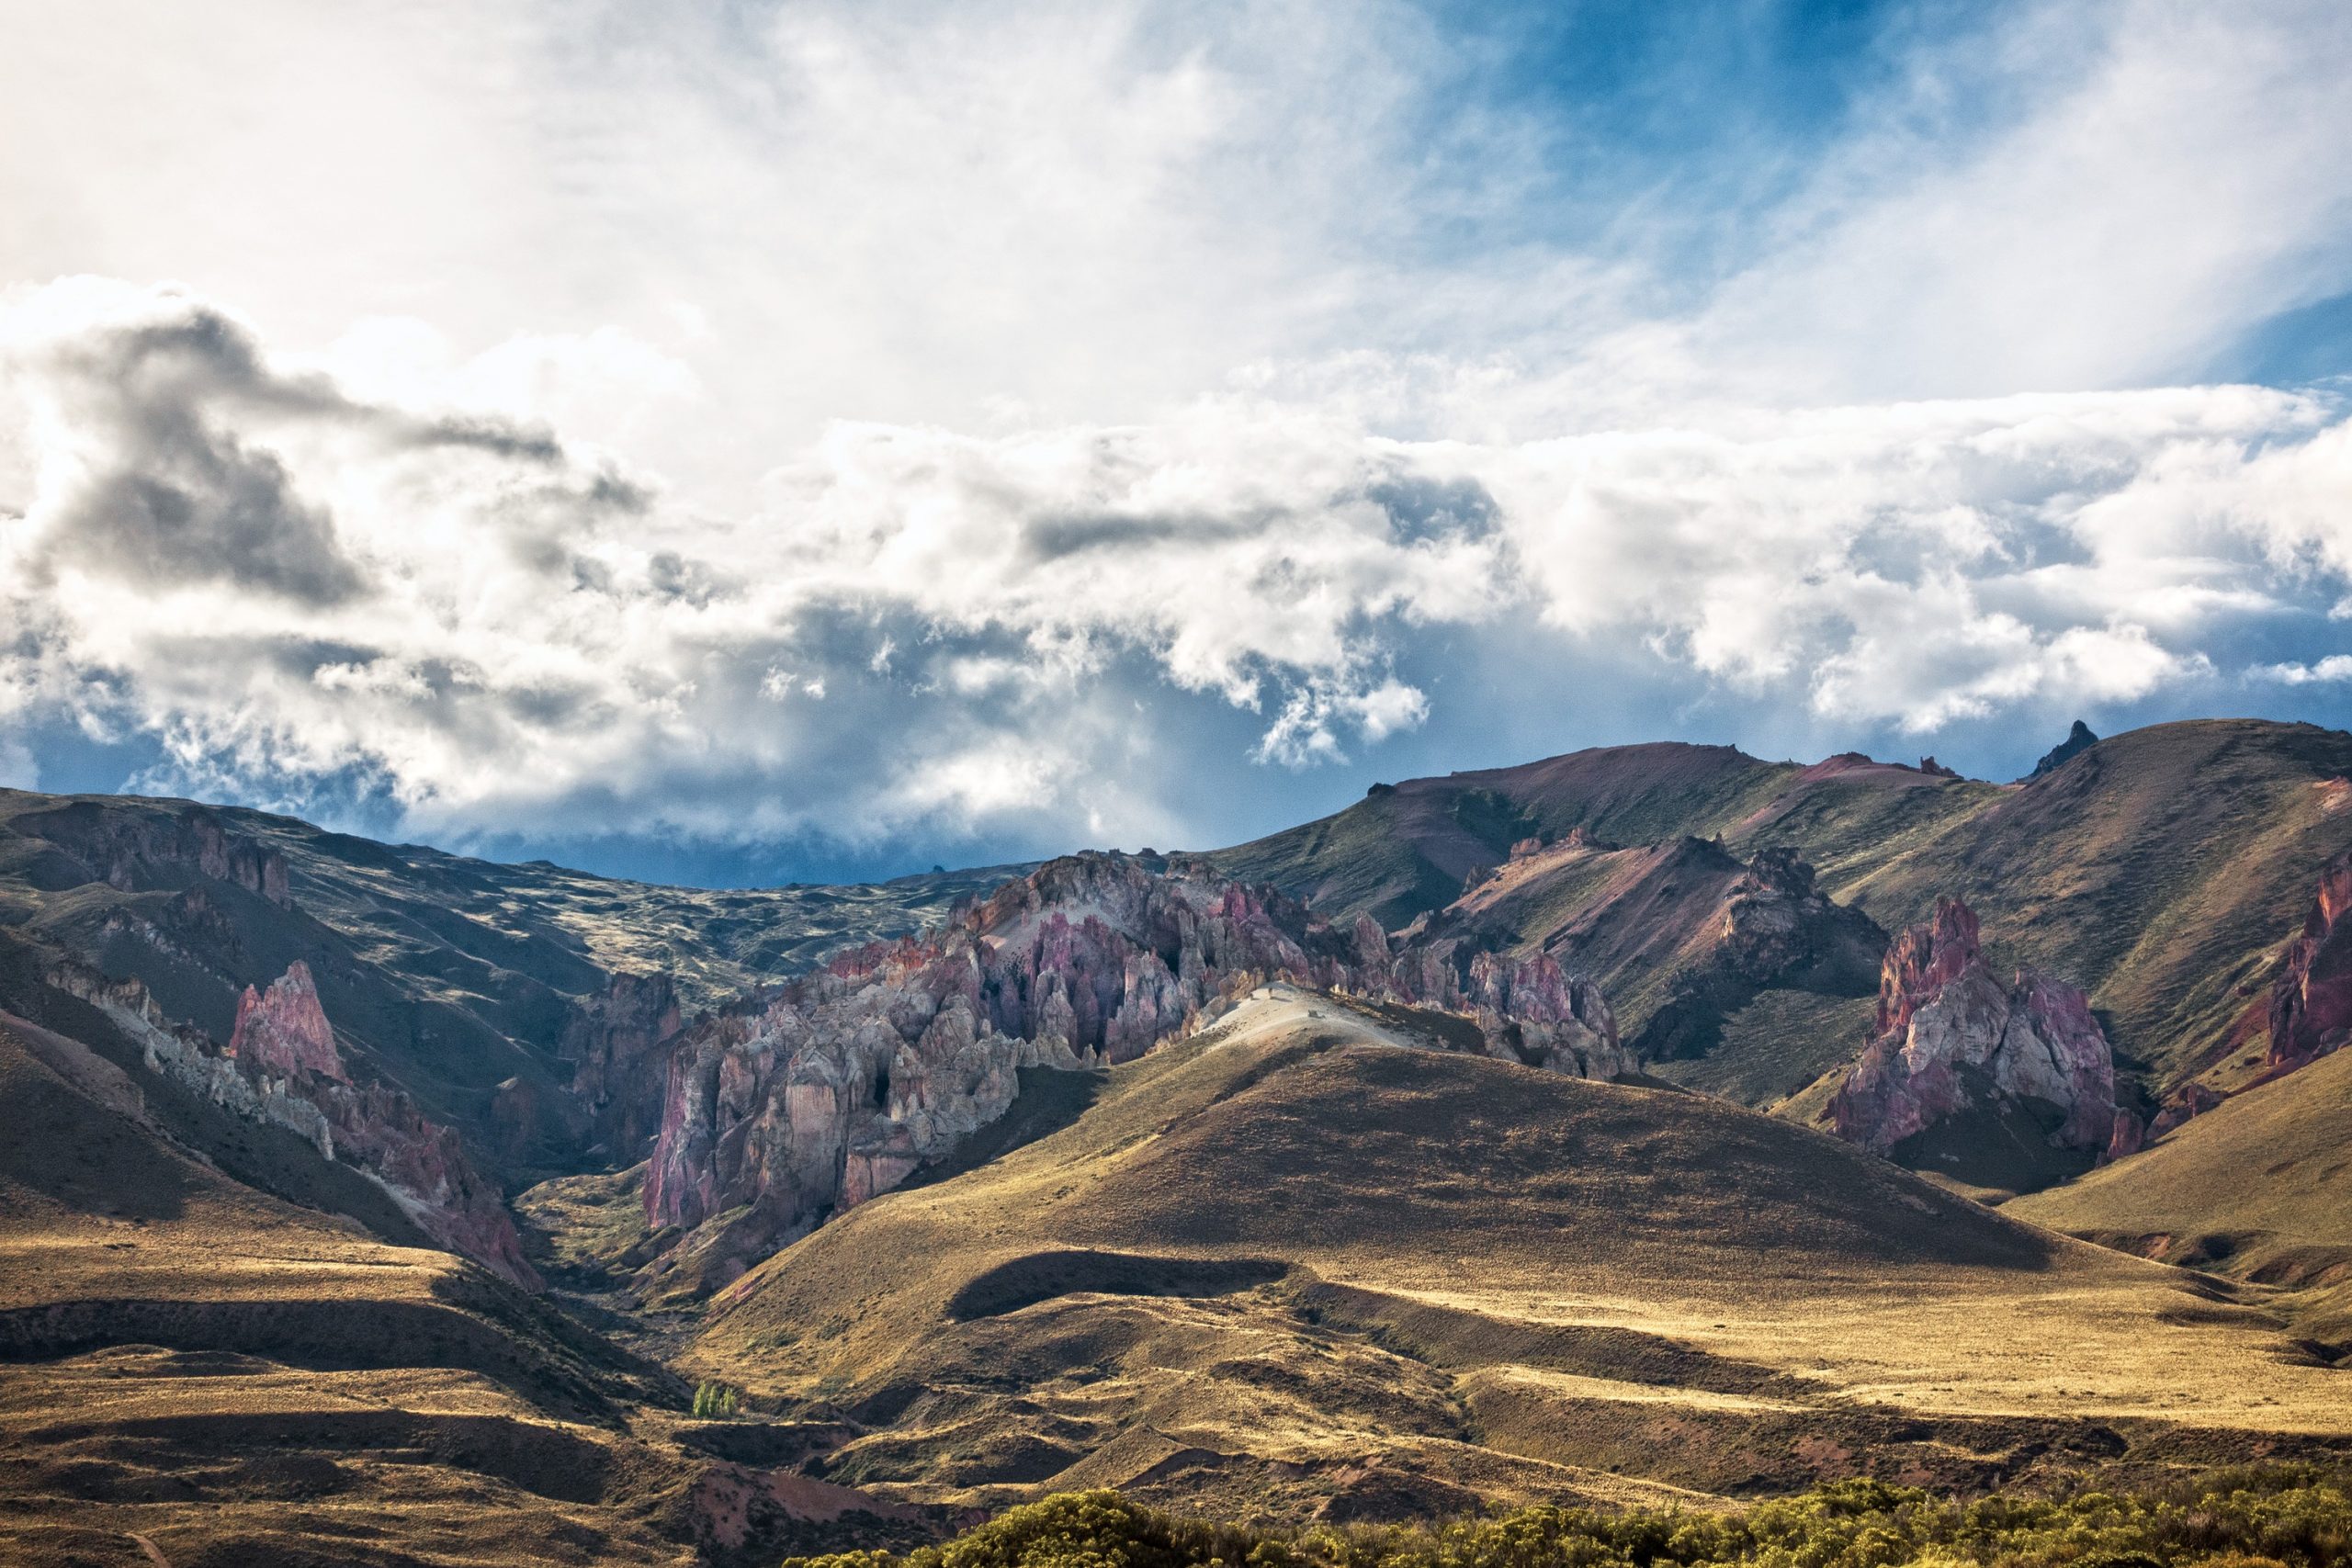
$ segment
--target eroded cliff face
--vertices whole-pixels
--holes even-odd
[[[18,831],[33,831],[73,852],[119,891],[179,886],[179,876],[189,872],[238,886],[281,906],[290,905],[288,868],[281,853],[232,829],[215,811],[191,804],[172,816],[130,816],[108,811],[96,803],[73,802],[18,823]]]
[[[2005,987],[1982,956],[1977,918],[1962,902],[1939,899],[1931,920],[1900,932],[1884,958],[1873,1039],[1829,1103],[1828,1118],[1839,1136],[1883,1153],[1951,1116],[1998,1101],[2047,1107],[2061,1119],[2049,1136],[2055,1146],[2106,1154],[2116,1140],[2113,1056],[2081,990],[2047,976],[2022,971]]]
[[[579,1001],[560,1046],[560,1055],[574,1064],[573,1092],[604,1153],[624,1163],[632,1162],[661,1124],[666,1076],[659,1049],[681,1031],[684,1021],[672,976],[659,973],[615,975],[604,991]]]
[[[2352,921],[2345,918],[2352,907],[2352,853],[2332,859],[2321,871],[2315,899],[2299,936],[2290,944],[2273,987],[2268,1011],[2269,1037],[2266,1064],[2272,1068],[2293,1068],[2342,1047],[2352,1036]]]
[[[1446,1010],[1474,1019],[1490,1054],[1566,1073],[1606,1078],[1633,1068],[1602,998],[1545,958],[1511,962],[1449,940],[1398,946],[1369,918],[1337,929],[1277,894],[1220,879],[1204,860],[1088,853],[1055,861],[915,937],[858,948],[758,1002],[697,1022],[673,1046],[662,1122],[646,1185],[648,1218],[656,1226],[692,1227],[728,1214],[736,1261],[892,1187],[1006,1111],[1018,1092],[1018,1069],[1125,1062],[1198,1025],[1204,1007],[1272,978]]]
[[[340,1161],[371,1176],[429,1237],[530,1290],[539,1288],[500,1192],[472,1167],[456,1133],[426,1117],[404,1092],[385,1084],[355,1082],[348,1074],[308,966],[299,961],[266,989],[246,988],[232,1039],[224,1047],[197,1028],[167,1020],[138,979],[109,979],[91,967],[68,962],[51,968],[50,984],[98,1008],[141,1046],[148,1069],[240,1116],[292,1130],[312,1144],[322,1159]]]

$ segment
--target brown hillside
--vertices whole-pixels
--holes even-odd
[[[1725,748],[1656,746],[1601,749],[1515,768],[1403,783],[1336,816],[1220,853],[1232,867],[1313,898],[1327,914],[1370,908],[1385,920],[1452,903],[1463,875],[1502,862],[1513,834],[1560,836],[1581,823],[1598,839],[1637,848],[1717,835],[1734,856],[1788,847],[1815,867],[1826,891],[1892,930],[1926,917],[1939,895],[1964,897],[1984,919],[1988,945],[2001,961],[2033,964],[2084,987],[2100,1010],[2118,1052],[2161,1093],[2228,1052],[2230,1028],[2265,981],[2267,965],[2298,927],[2319,866],[2352,843],[2351,794],[2335,782],[2352,775],[2352,735],[2307,725],[2211,719],[2155,726],[2103,739],[2048,773],[2011,787],[1951,779],[1867,760],[1838,757],[1808,767],[1761,762]],[[1863,1043],[1792,1051],[1780,1023],[1844,1024],[1829,1009],[1770,1004],[1750,1027],[1727,1020],[1717,1064],[1693,1079],[1758,1100],[1791,1091],[1804,1063],[1827,1067]],[[1595,963],[1609,963],[1611,947],[1656,940],[1644,931],[1600,933],[1610,876],[1525,903],[1521,942],[1584,919],[1596,928]]]
[[[1627,1497],[1661,1485],[1728,1493],[1868,1469],[1975,1484],[2101,1428],[2154,1460],[2182,1446],[2243,1450],[2256,1430],[2352,1435],[2326,1371],[2288,1363],[2277,1325],[2252,1308],[2199,1303],[2188,1276],[2068,1242],[1977,1207],[1832,1140],[1695,1095],[1574,1080],[1485,1059],[1397,1049],[1385,1026],[1334,1001],[1274,993],[1247,1004],[1206,1033],[1117,1069],[1076,1121],[974,1171],[864,1204],[761,1266],[726,1292],[687,1364],[856,1424],[826,1473],[910,1499],[988,1503],[1078,1484],[1115,1484],[1175,1502],[1286,1513],[1459,1507],[1471,1496]]]
[[[2005,1209],[2038,1224],[2153,1256],[2270,1283],[2323,1286],[2352,1281],[2352,1052],[2340,1052],[2235,1097],[2175,1129],[2146,1150],[2057,1189],[2018,1200]]]
[[[735,1495],[765,1480],[694,1451],[682,1385],[449,1254],[378,1245],[348,1224],[257,1194],[179,1152],[150,1118],[130,1078],[71,1040],[0,1014],[0,1101],[9,1115],[0,1145],[0,1561],[28,1567],[157,1561],[187,1568],[285,1563],[681,1563],[742,1514]],[[767,1555],[842,1539],[823,1518],[859,1500],[807,1482],[769,1511]]]

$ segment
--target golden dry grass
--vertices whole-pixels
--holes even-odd
[[[70,1041],[0,1014],[0,1099],[10,1117],[0,1148],[0,1562],[27,1565],[167,1562],[174,1568],[265,1568],[273,1564],[692,1563],[703,1544],[746,1543],[769,1558],[842,1540],[834,1525],[856,1500],[811,1482],[775,1487],[760,1473],[695,1451],[695,1427],[677,1416],[684,1386],[449,1254],[377,1244],[347,1222],[262,1196],[172,1147],[121,1071]]]
[[[2060,1188],[2014,1201],[2007,1210],[2045,1225],[2154,1258],[2184,1263],[2283,1292],[2267,1304],[2288,1320],[2313,1359],[2342,1364],[2352,1359],[2352,1053],[2338,1053],[2227,1100],[2167,1134],[2143,1152]]]
[[[1693,1094],[1570,1080],[1484,1059],[1390,1048],[1380,1024],[1325,998],[1274,995],[1246,1004],[1207,1033],[1123,1067],[1079,1121],[977,1171],[860,1207],[752,1271],[728,1292],[688,1361],[775,1397],[829,1404],[874,1428],[833,1456],[832,1474],[912,1498],[990,1503],[1088,1483],[1242,1513],[1442,1510],[1465,1497],[1624,1497],[1661,1487],[1728,1495],[1862,1471],[1960,1485],[1987,1483],[2049,1453],[2123,1451],[2144,1462],[2252,1452],[2287,1435],[2352,1437],[2339,1374],[2296,1360],[2276,1318],[2205,1280],[2022,1225],[1819,1135]]]

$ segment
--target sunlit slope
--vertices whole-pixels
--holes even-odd
[[[1208,1033],[1121,1068],[1070,1124],[957,1178],[860,1206],[739,1280],[688,1359],[690,1365],[844,1413],[864,1427],[830,1461],[834,1477],[933,1501],[993,1501],[1060,1485],[1108,1483],[1201,1505],[1406,1512],[1487,1496],[1628,1496],[1631,1483],[1731,1493],[1864,1470],[1972,1483],[2021,1468],[2104,1423],[2153,1460],[2184,1437],[2233,1451],[2252,1430],[2352,1433],[2352,1418],[2322,1370],[2289,1364],[2278,1327],[2252,1308],[2199,1299],[2188,1276],[2061,1238],[1969,1203],[1836,1142],[1696,1094],[1577,1081],[1478,1058],[1398,1048],[1338,1002],[1275,997],[1250,1003]]]
[[[1236,878],[1272,882],[1337,919],[1368,910],[1392,929],[1453,900],[1470,871],[1500,863],[1515,841],[1530,836],[1559,836],[1578,826],[1607,843],[1652,843],[1684,835],[1711,836],[1769,804],[1780,785],[1799,771],[1792,765],[1762,762],[1732,748],[1658,743],[1586,750],[1517,767],[1461,773],[1384,786],[1336,815],[1216,853],[1220,869]]]
[[[2226,1049],[2225,1032],[2267,980],[2267,963],[2300,927],[2323,863],[2352,843],[2352,793],[2339,784],[2352,770],[2352,735],[2306,725],[2212,719],[2157,726],[2106,739],[2048,775],[2014,790],[1954,829],[1867,871],[1858,865],[1832,886],[1840,897],[1859,899],[1889,928],[1922,917],[1940,892],[1964,897],[1981,916],[1996,955],[2049,969],[2086,987],[2121,1051],[2149,1066],[2161,1084],[2185,1077]]]
[[[2173,1259],[2190,1261],[2281,1284],[2352,1277],[2352,1052],[2341,1052],[2235,1097],[2177,1128],[2145,1151],[2061,1187],[2016,1201],[2005,1209],[2044,1225]]]

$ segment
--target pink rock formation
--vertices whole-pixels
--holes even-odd
[[[331,1134],[329,1156],[367,1170],[386,1186],[421,1229],[443,1246],[474,1258],[515,1282],[536,1290],[540,1282],[526,1258],[502,1195],[475,1171],[454,1131],[427,1118],[406,1094],[387,1085],[352,1083],[336,1048],[334,1033],[308,965],[299,959],[264,992],[248,986],[242,998],[229,1052],[240,1075],[271,1095],[316,1107]]]
[[[2113,1146],[2117,1132],[2112,1054],[2083,993],[2071,986],[2026,971],[2006,988],[1994,977],[1980,951],[1978,919],[1958,900],[1940,899],[1930,920],[1900,933],[1884,958],[1874,1038],[1829,1103],[1829,1119],[1840,1137],[1883,1152],[1953,1114],[1992,1100],[2045,1104],[2064,1118],[2050,1138],[2058,1146],[2103,1152]]]
[[[501,1192],[475,1170],[454,1130],[428,1119],[407,1095],[385,1084],[315,1086],[315,1097],[334,1127],[337,1157],[370,1172],[387,1187],[419,1227],[444,1247],[469,1257],[526,1289],[539,1289],[541,1281],[526,1259]]]
[[[2340,1048],[2352,1035],[2352,923],[2343,918],[2352,907],[2352,852],[2333,858],[2321,871],[2316,897],[2299,936],[2289,946],[2271,992],[2267,1064],[2271,1069],[2290,1069]]]
[[[256,1071],[284,1075],[310,1075],[341,1083],[348,1081],[310,969],[305,962],[298,960],[264,993],[248,985],[241,997],[229,1054]]]
[[[765,998],[696,1022],[672,1047],[662,1120],[647,1180],[647,1215],[655,1225],[692,1226],[728,1212],[746,1249],[788,1238],[834,1210],[871,1199],[1004,1112],[1017,1093],[1019,1068],[1124,1062],[1196,1025],[1208,1003],[1272,978],[1446,1010],[1475,1018],[1490,1054],[1568,1073],[1606,1077],[1632,1068],[1603,999],[1545,957],[1509,962],[1449,941],[1399,947],[1370,919],[1337,929],[1277,893],[1222,880],[1203,860],[1090,853],[1054,861],[915,937],[858,948]]]

